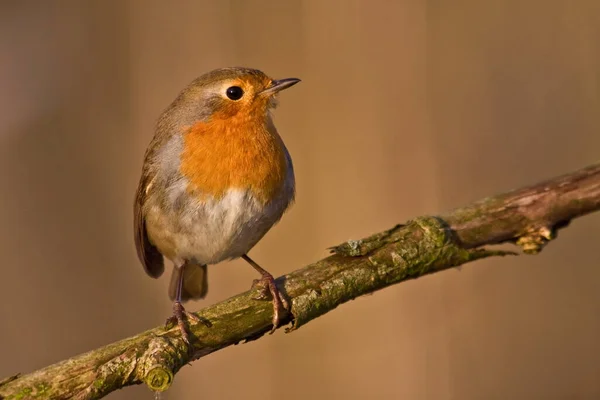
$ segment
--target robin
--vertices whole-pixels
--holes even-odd
[[[173,315],[168,321],[178,324],[186,344],[191,343],[185,320],[199,321],[198,317],[186,311],[181,303],[191,299],[202,299],[207,293],[207,265],[241,257],[260,273],[262,278],[253,282],[261,288],[260,298],[271,296],[273,305],[272,332],[278,327],[281,313],[290,308],[275,284],[274,277],[246,255],[280,218],[293,201],[295,194],[295,180],[291,158],[273,122],[269,111],[277,106],[276,94],[299,82],[296,78],[274,80],[259,70],[235,67],[214,70],[199,77],[183,90],[159,118],[154,135],[146,152],[134,206],[134,231],[137,254],[147,274],[154,278],[160,277],[164,271],[164,256],[174,264],[168,293],[173,303]]]

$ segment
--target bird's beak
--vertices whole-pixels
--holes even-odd
[[[282,90],[290,87],[301,81],[300,79],[296,78],[285,78],[287,79],[273,80],[271,86],[265,89],[258,93],[262,96],[270,96],[275,94]]]

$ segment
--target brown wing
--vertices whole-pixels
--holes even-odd
[[[137,191],[134,206],[134,238],[138,257],[144,268],[147,274],[154,278],[160,277],[164,271],[164,262],[162,254],[158,250],[149,240],[146,229],[146,222],[143,213],[143,205],[146,198],[147,188],[151,181],[148,171],[144,169]]]

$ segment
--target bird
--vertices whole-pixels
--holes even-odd
[[[242,67],[230,67],[217,69],[201,75],[184,88],[158,118],[154,135],[145,152],[141,175],[134,202],[134,239],[139,260],[150,277],[159,278],[164,272],[165,258],[173,264],[168,294],[173,303],[173,314],[166,322],[178,325],[184,342],[190,347],[189,323],[198,323],[200,318],[184,309],[183,302],[204,298],[207,293],[207,266],[242,257],[260,274],[261,278],[253,281],[253,286],[259,289],[258,299],[272,298],[273,312],[271,334],[279,327],[282,314],[289,310],[289,303],[277,287],[273,276],[249,257],[248,253],[293,204],[295,197],[295,179],[292,159],[274,124],[271,113],[278,103],[278,93],[300,82],[299,78],[273,79],[260,70]]]

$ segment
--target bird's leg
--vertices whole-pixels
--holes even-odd
[[[180,264],[182,265],[175,264],[174,267],[177,274],[178,284],[175,299],[173,305],[173,315],[165,321],[167,325],[173,324],[177,324],[181,332],[183,339],[191,350],[190,341],[190,336],[189,327],[187,323],[190,319],[196,323],[201,319],[192,313],[186,311],[181,302],[183,281],[185,264]]]
[[[287,300],[276,286],[274,277],[269,272],[265,270],[252,260],[248,255],[245,254],[241,257],[263,276],[260,280],[254,280],[253,286],[262,285],[260,298],[264,298],[268,297],[268,291],[271,294],[273,306],[273,318],[272,322],[273,326],[271,331],[271,335],[278,327],[280,322],[280,312],[282,309],[285,311],[290,309],[289,304]]]

